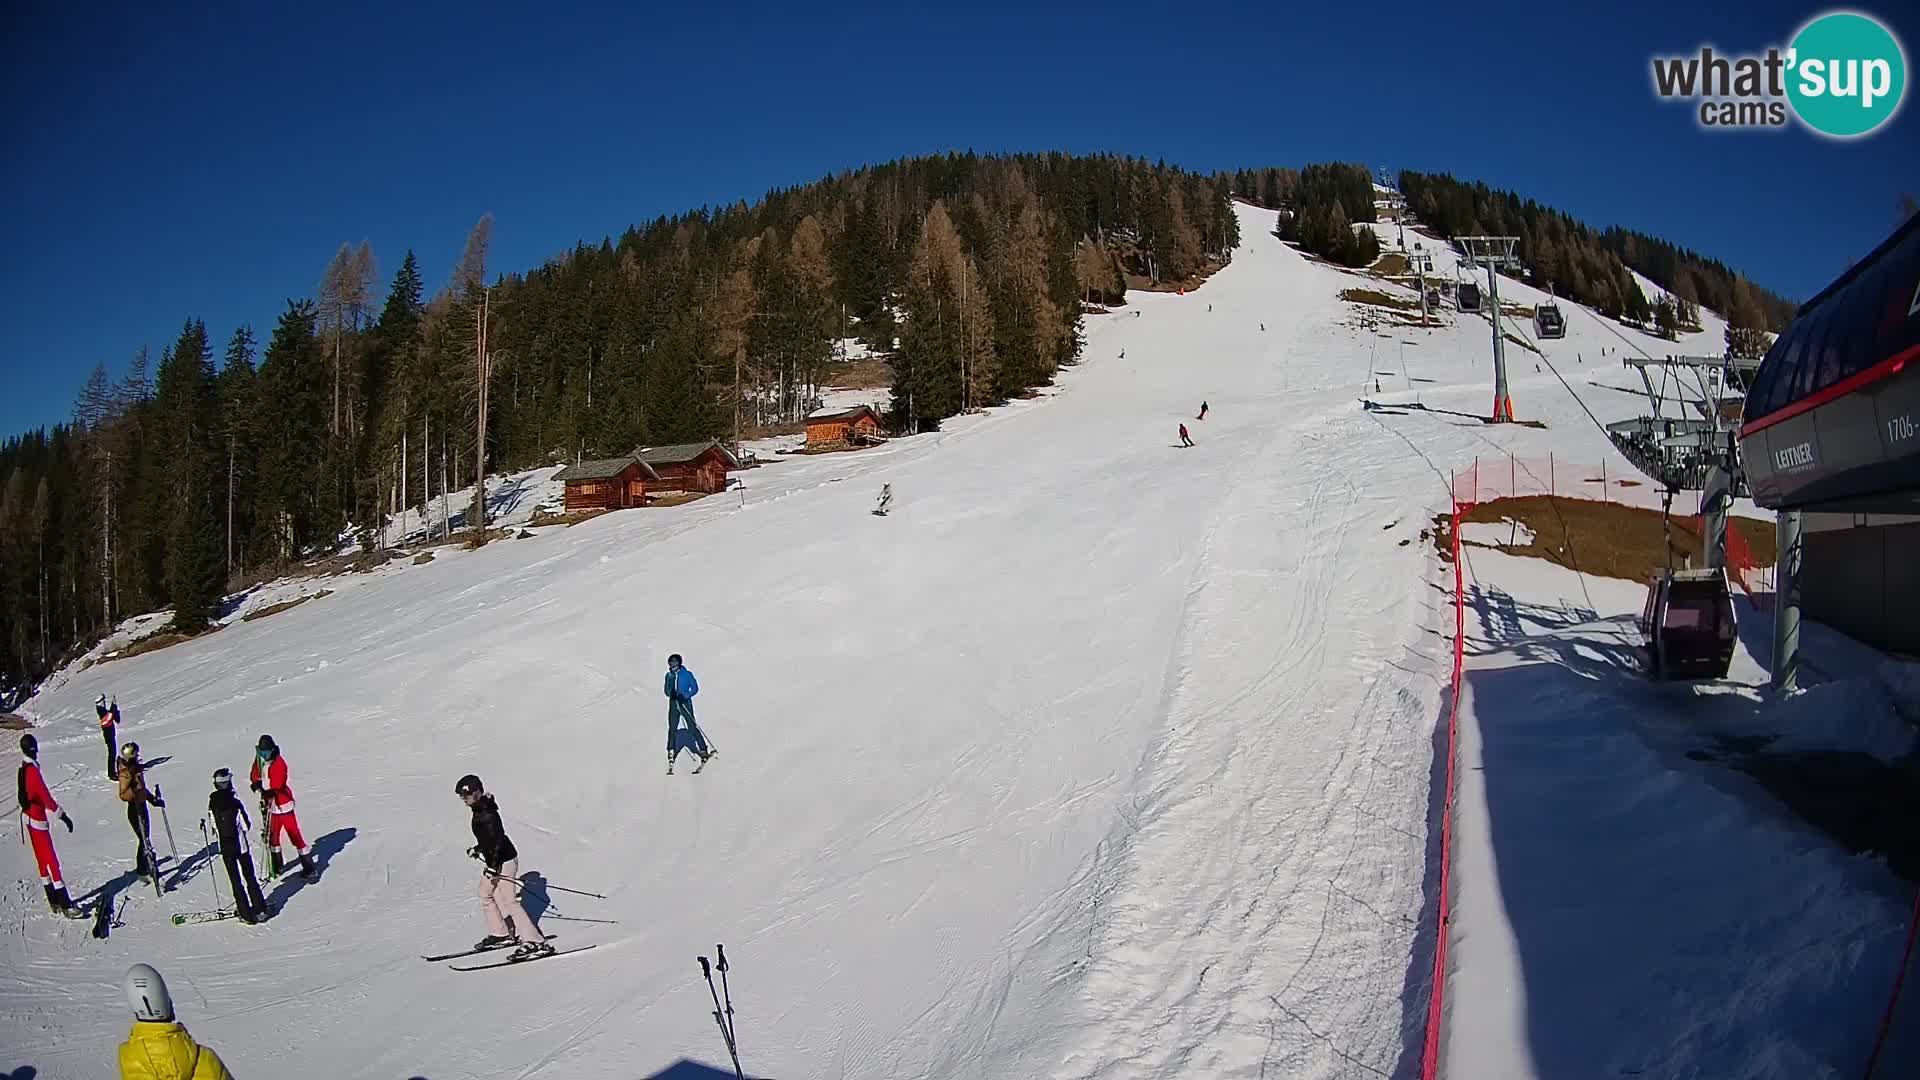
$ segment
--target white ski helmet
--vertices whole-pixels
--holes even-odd
[[[127,1001],[138,1022],[166,1023],[174,1021],[174,1010],[167,987],[160,973],[149,965],[142,963],[131,966],[126,975],[124,985]]]
[[[104,709],[108,707],[108,698],[105,693],[101,693],[96,699],[95,703],[97,708]]]

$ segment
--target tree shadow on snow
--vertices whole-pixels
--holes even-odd
[[[30,1066],[20,1066],[5,1074],[0,1074],[0,1080],[36,1080],[39,1074],[36,1067]]]
[[[345,827],[331,832],[317,839],[309,850],[315,864],[315,881],[323,878],[331,859],[346,847],[357,835],[357,828]],[[290,899],[311,883],[301,872],[299,864],[296,859],[287,863],[279,883],[267,898],[270,909],[276,912]]]

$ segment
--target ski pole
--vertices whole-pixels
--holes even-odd
[[[716,943],[717,967],[721,974],[721,983],[727,1019],[727,1026],[737,1059],[737,1031],[734,1021],[734,1012],[731,1002],[727,975],[729,968],[724,952],[724,946]]]
[[[608,899],[604,895],[596,893],[556,886],[542,880],[533,884],[543,889],[563,892],[600,899]],[[521,878],[509,876],[489,868],[485,870],[488,875],[498,880],[511,881],[524,887],[529,883]]]
[[[715,1008],[712,1014],[721,1031],[735,1068],[736,1080],[744,1080],[731,1033],[722,1017],[722,1011],[718,992],[714,985],[709,960],[704,956],[698,956],[698,961],[708,984]]]
[[[164,827],[169,839],[170,853],[178,865],[179,859],[177,848],[171,828],[170,822],[164,802],[164,798],[157,784],[153,792],[162,814]]]
[[[212,847],[217,855],[219,851],[216,832],[215,836],[209,837],[206,818],[203,816],[200,820],[200,826],[203,836],[203,851],[208,846]],[[210,872],[209,877],[216,896],[216,911],[224,909],[224,903],[218,883],[218,874]]]

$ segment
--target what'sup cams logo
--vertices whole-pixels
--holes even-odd
[[[1906,87],[1907,63],[1902,45],[1885,24],[1870,16],[1847,10],[1819,15],[1800,28],[1787,48],[1770,47],[1762,54],[1726,56],[1704,46],[1694,55],[1653,57],[1651,64],[1655,93],[1663,100],[1682,99],[1697,102],[1697,121],[1703,128],[1783,128],[1793,116],[1809,129],[1830,138],[1852,138],[1867,135],[1885,126],[1900,109]]]

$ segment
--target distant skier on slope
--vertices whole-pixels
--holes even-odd
[[[1191,439],[1186,424],[1180,423],[1178,431],[1182,447],[1191,447],[1195,445]]]
[[[701,759],[701,764],[693,771],[698,772],[714,754],[695,718],[692,701],[699,689],[697,681],[690,669],[685,668],[680,654],[674,653],[668,659],[668,668],[663,681],[663,693],[669,700],[667,738],[668,775],[672,774],[675,760],[681,748],[680,723],[685,722],[687,747]]]
[[[468,774],[457,780],[455,792],[472,811],[472,830],[477,843],[468,849],[468,855],[484,862],[479,894],[489,933],[476,944],[475,949],[494,949],[518,940],[521,946],[511,955],[514,960],[534,959],[553,954],[554,949],[519,902],[517,850],[506,834],[494,796],[486,792],[478,775]]]
[[[219,848],[235,901],[237,918],[249,925],[264,921],[271,915],[257,880],[253,863],[242,826],[250,832],[253,825],[242,803],[234,793],[231,771],[223,766],[213,773],[214,788],[209,797],[209,812],[215,824]]]
[[[128,970],[123,986],[135,1022],[128,1039],[119,1046],[119,1075],[122,1080],[233,1080],[216,1051],[197,1043],[182,1024],[177,1022],[168,989],[159,973],[149,965],[137,964]]]
[[[120,716],[116,701],[110,704],[107,694],[103,693],[96,698],[95,704],[97,717],[101,727],[102,736],[108,750],[108,779],[113,780],[118,779],[117,727],[120,721]]]
[[[149,805],[165,808],[163,800],[146,786],[144,775],[145,765],[139,758],[139,744],[131,741],[120,748],[118,789],[120,799],[127,804],[128,823],[137,838],[136,874],[145,879],[158,880],[159,874],[151,840]]]
[[[886,516],[890,509],[892,495],[890,483],[884,484],[876,505],[872,513],[878,516]]]
[[[78,917],[81,913],[75,907],[67,892],[52,839],[50,814],[55,815],[71,834],[73,830],[72,820],[54,799],[46,785],[37,761],[38,746],[36,737],[30,733],[21,735],[19,743],[23,759],[17,774],[17,796],[24,815],[37,868],[50,907],[54,913]]]
[[[1204,399],[1198,413],[1197,420],[1204,421],[1209,410],[1209,403]]]
[[[316,871],[295,814],[295,800],[289,785],[289,767],[271,736],[262,734],[257,743],[255,760],[250,771],[250,788],[262,796],[269,814],[269,852],[271,873],[277,876],[285,866],[280,855],[281,838],[284,833],[296,849],[304,877],[311,879]]]

